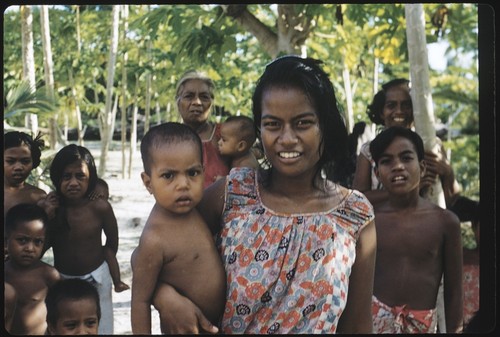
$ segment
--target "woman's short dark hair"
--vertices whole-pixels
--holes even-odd
[[[258,81],[252,98],[254,122],[258,138],[260,138],[260,126],[262,114],[262,98],[265,91],[271,88],[295,88],[303,92],[309,99],[316,111],[319,122],[321,145],[318,151],[320,156],[313,184],[320,175],[322,170],[332,177],[339,172],[342,165],[347,162],[348,155],[347,142],[347,132],[343,117],[339,111],[333,85],[325,71],[321,67],[322,61],[310,58],[304,58],[297,56],[290,55],[281,57],[268,64],[264,72]],[[333,171],[333,175],[328,174]]]

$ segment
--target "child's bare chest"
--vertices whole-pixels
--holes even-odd
[[[16,289],[17,303],[22,306],[31,306],[36,305],[44,301],[48,287],[48,281],[43,277],[43,273],[38,269],[34,269],[36,270],[11,272],[6,271],[5,276],[5,281],[11,284]]]
[[[444,238],[444,233],[441,225],[436,222],[436,218],[422,214],[392,215],[376,214],[375,219],[377,232],[378,250],[382,254],[386,252],[394,257],[405,258],[413,258],[421,260],[436,258],[440,252]]]
[[[172,228],[165,235],[165,243],[163,252],[164,256],[164,265],[163,269],[168,273],[174,270],[178,271],[204,265],[208,259],[212,259],[214,254],[217,254],[215,247],[214,239],[206,225],[200,221],[194,220],[193,222]]]
[[[12,192],[14,191],[4,191],[4,209],[6,210],[18,204],[25,203],[32,204],[36,204],[43,196],[35,190],[26,188],[19,191]]]
[[[104,221],[94,212],[87,208],[75,209],[68,208],[66,214],[65,220],[59,220],[66,222],[61,226],[67,229],[54,232],[52,237],[54,241],[53,243],[57,248],[74,250],[78,247],[84,247],[93,246],[98,242],[100,245]]]
[[[89,207],[83,207],[81,208],[68,208],[66,214],[66,218],[69,226],[74,232],[85,233],[100,232],[103,226],[104,219],[98,215],[99,214]]]

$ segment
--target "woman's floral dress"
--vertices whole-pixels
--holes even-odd
[[[319,213],[280,214],[263,205],[259,194],[256,171],[249,168],[233,168],[228,176],[225,207],[223,214],[223,227],[217,239],[227,276],[227,300],[221,326],[223,333],[334,333],[346,304],[351,268],[355,260],[356,244],[361,229],[374,218],[373,208],[364,195],[353,189],[340,204],[328,211]]]

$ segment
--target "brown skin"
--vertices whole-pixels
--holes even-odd
[[[53,195],[49,195],[43,190],[35,186],[29,184],[25,182],[33,169],[33,165],[30,148],[24,144],[20,146],[9,148],[4,151],[4,219],[8,210],[15,205],[23,203],[33,204],[37,204],[45,209],[50,218],[52,217],[57,206],[57,198]]]
[[[448,161],[443,147],[441,146],[438,154],[435,154],[431,151],[426,151],[425,158],[427,169],[425,175],[421,181],[420,189],[423,190],[433,185],[438,177],[440,177],[447,207],[451,206],[460,192],[460,187],[454,177],[453,170]],[[403,85],[390,88],[386,93],[386,100],[384,108],[381,115],[385,127],[398,126],[411,128],[413,124],[413,111],[411,103],[411,96],[405,83]],[[387,190],[371,190],[371,175],[372,167],[370,161],[363,155],[358,155],[357,160],[356,169],[352,188],[363,192],[373,205],[387,200],[388,196]]]
[[[207,140],[211,137],[214,126],[210,123],[208,121],[211,111],[213,100],[209,86],[204,81],[197,79],[192,79],[185,82],[179,91],[179,95],[176,99],[178,110],[184,123],[196,131],[202,140]],[[214,145],[217,146],[217,140],[214,138]]]
[[[151,334],[151,303],[154,295],[155,306],[160,312],[161,329],[163,333],[169,333],[169,326],[163,322],[164,313],[163,306],[173,307],[177,305],[176,301],[171,301],[161,293],[154,294],[156,287],[171,286],[195,303],[209,320],[216,324],[223,312],[225,300],[225,272],[210,231],[195,207],[201,199],[203,192],[203,171],[199,150],[194,143],[184,142],[160,146],[151,153],[153,161],[150,174],[143,172],[142,177],[144,184],[150,193],[154,195],[156,202],[145,225],[138,245],[132,255],[131,261],[133,273],[131,315],[132,330],[134,334]]]
[[[23,335],[30,334],[34,334],[43,335],[46,330],[46,310],[44,301],[48,288],[60,278],[59,274],[56,269],[51,266],[40,261],[37,262],[29,268],[21,269],[15,268],[9,260],[5,265],[5,280],[13,285],[16,291],[17,299],[16,309],[14,315],[10,332],[13,334],[19,334]]]
[[[70,230],[60,230],[54,233],[50,243],[53,249],[55,267],[62,273],[76,276],[88,274],[98,268],[105,260],[105,250],[101,242],[102,231],[106,237],[105,246],[116,254],[118,247],[118,230],[116,218],[112,208],[108,201],[103,199],[89,200],[85,194],[88,188],[89,173],[87,165],[82,161],[65,167],[65,173],[69,178],[61,182],[61,190],[68,222]]]
[[[216,150],[217,149],[219,137],[215,131],[216,126],[208,121],[210,115],[212,110],[213,98],[213,94],[212,90],[206,82],[200,79],[191,79],[186,81],[179,89],[176,98],[177,108],[184,124],[192,128],[199,136],[203,142],[210,142]],[[226,166],[228,165],[219,154],[204,159],[206,167],[209,162],[219,162]],[[219,172],[212,177],[208,177],[208,172],[206,172],[205,179],[206,186],[221,177]]]
[[[12,322],[17,302],[17,297],[15,289],[10,283],[4,282],[4,316],[5,330],[11,334],[11,330]]]
[[[99,321],[97,313],[97,304],[94,298],[88,297],[83,297],[78,299],[64,298],[59,301],[56,308],[57,314],[57,319],[55,324],[48,324],[48,331],[50,335],[97,335],[98,331]]]
[[[108,247],[104,247],[105,257],[113,282],[115,292],[121,292],[130,289],[130,286],[123,282],[121,279],[119,265],[114,251]],[[100,198],[104,200],[109,200],[109,191],[107,187],[102,183],[98,181],[93,191],[89,195],[89,200],[94,200]]]
[[[254,154],[251,150],[253,145],[244,140],[239,133],[239,127],[238,123],[232,122],[226,122],[221,125],[221,137],[218,142],[219,151],[223,157],[227,157],[231,159],[230,167],[245,167],[258,168],[259,164]]]
[[[278,212],[319,212],[329,210],[346,196],[348,192],[345,188],[329,182],[323,192],[315,188],[311,185],[318,157],[319,137],[320,133],[315,110],[303,93],[294,89],[270,88],[263,98],[263,108],[261,128],[262,142],[267,156],[273,164],[273,177],[270,186],[259,185],[259,192],[263,202],[266,206]],[[372,329],[371,300],[375,261],[376,241],[375,225],[373,221],[363,228],[357,243],[356,258],[349,281],[349,291],[346,308],[341,316],[337,333],[370,333]],[[207,331],[210,327],[192,302],[167,287],[161,287],[157,290],[175,302],[177,308],[162,308],[170,311],[164,315],[173,323],[169,326],[172,333],[197,333],[203,330]],[[198,207],[203,217],[211,227],[213,233],[218,232],[224,205],[225,179],[221,179],[206,189],[202,200]],[[279,159],[278,152],[291,148],[301,153],[300,159],[291,166],[288,161]]]
[[[34,221],[20,222],[12,232],[7,236],[7,246],[9,254],[9,260],[4,265],[5,281],[14,287],[17,300],[10,331],[13,334],[34,334],[43,335],[47,329],[46,318],[46,309],[44,301],[49,287],[60,279],[59,272],[53,267],[41,261],[43,246],[45,238],[45,229],[43,224],[39,219]]]
[[[452,213],[419,196],[420,177],[425,174],[425,161],[418,161],[414,145],[406,138],[396,137],[386,150],[380,160],[376,171],[389,196],[387,201],[375,205],[375,216],[377,220],[377,254],[374,285],[374,296],[389,306],[407,305],[408,309],[419,310],[435,309],[437,296],[441,278],[444,274],[444,299],[447,331],[453,333],[461,333],[462,325],[463,291],[462,286],[462,253],[460,223],[457,217]],[[401,180],[395,180],[395,177],[405,177]]]

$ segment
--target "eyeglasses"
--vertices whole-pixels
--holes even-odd
[[[181,100],[188,102],[190,102],[198,98],[204,103],[209,102],[213,99],[212,98],[210,94],[204,92],[197,94],[193,92],[188,92],[181,95]]]

